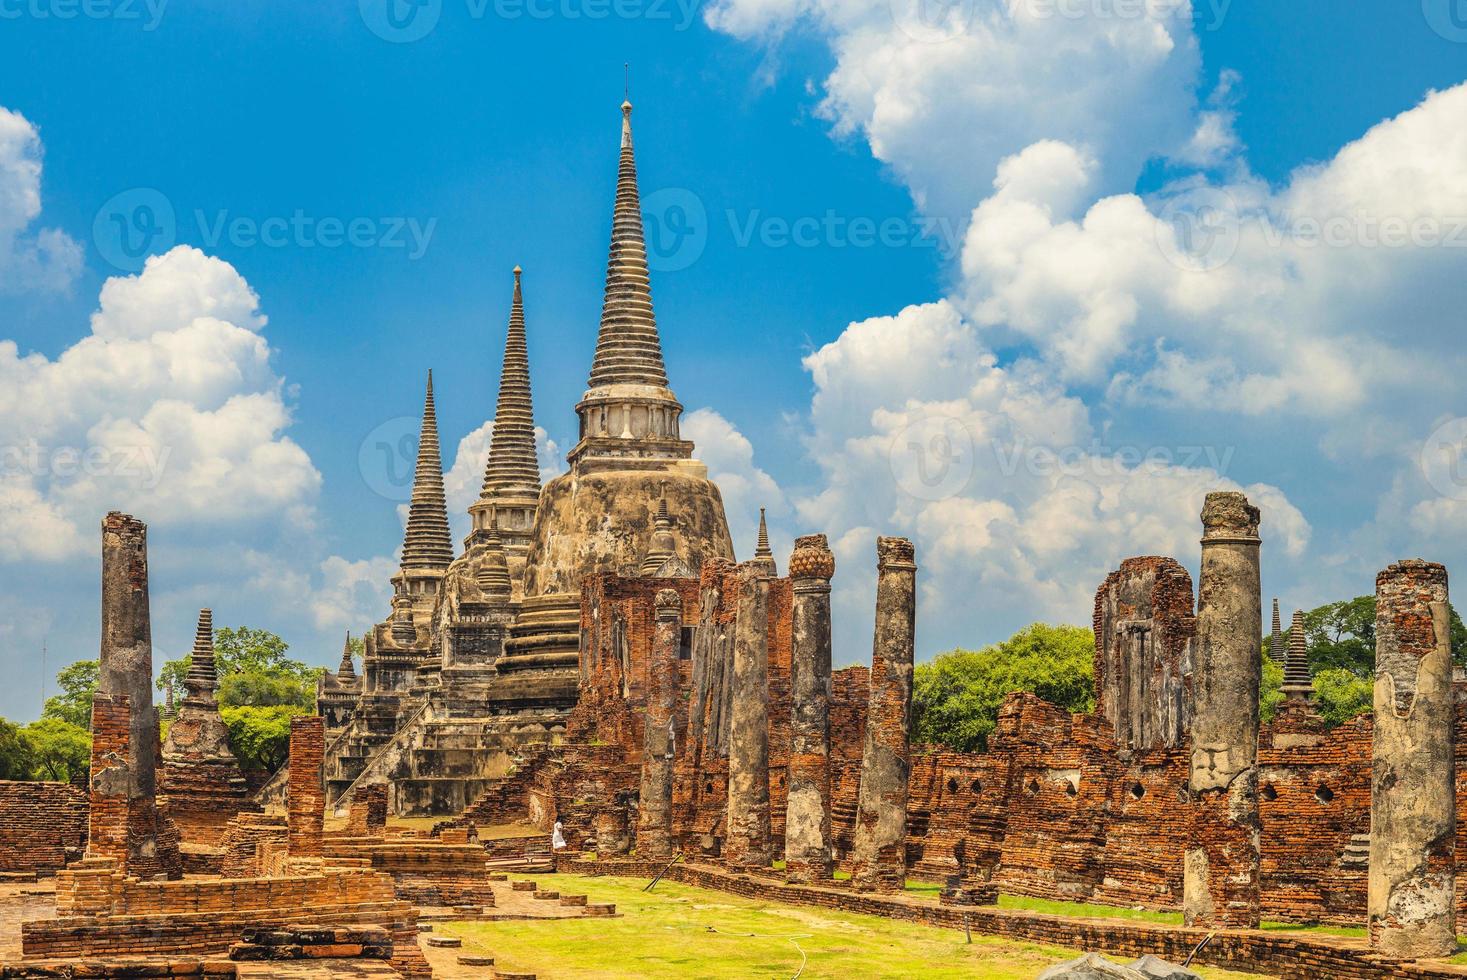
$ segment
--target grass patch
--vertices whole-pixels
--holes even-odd
[[[1084,918],[1102,918],[1131,920],[1173,925],[1182,925],[1181,913],[1161,912],[1141,909],[1049,900],[1004,894],[999,896],[998,907],[1046,914]]]
[[[568,980],[627,977],[648,980],[793,977],[804,962],[803,978],[905,978],[920,976],[927,980],[1030,980],[1049,966],[1078,955],[1076,951],[1040,944],[1006,940],[975,934],[970,946],[960,932],[867,916],[749,899],[664,881],[650,895],[642,892],[646,878],[589,877],[561,874],[551,879],[560,892],[586,893],[593,902],[615,902],[622,917],[524,921],[443,923],[437,931],[462,938],[467,952],[491,953],[500,967]],[[1204,968],[1207,980],[1246,980],[1253,975]]]

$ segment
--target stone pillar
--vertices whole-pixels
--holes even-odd
[[[1262,615],[1259,552],[1259,511],[1239,492],[1209,492],[1201,516],[1203,527],[1193,688],[1195,701],[1189,788],[1194,799],[1193,820],[1184,859],[1184,920],[1191,926],[1256,928],[1259,923],[1259,846],[1257,752],[1261,674]]]
[[[767,620],[768,580],[754,563],[743,563],[738,568],[738,590],[733,659],[733,680],[729,745],[725,861],[731,867],[768,867],[772,861],[770,803],[768,771],[768,673]]]
[[[288,853],[290,858],[321,857],[325,802],[322,771],[324,751],[324,720],[319,716],[298,716],[290,719],[289,766],[287,793]]]
[[[786,878],[797,883],[831,878],[832,870],[829,752],[830,748],[829,715],[832,681],[832,653],[830,592],[836,562],[823,534],[799,537],[789,563],[792,590],[791,737],[785,839]]]
[[[678,681],[682,615],[682,600],[676,589],[662,589],[655,595],[655,625],[648,670],[648,696],[645,714],[644,743],[641,778],[637,852],[640,857],[665,858],[673,854],[672,784],[676,739],[674,725]]]
[[[153,683],[146,524],[130,516],[111,511],[102,522],[102,603],[98,694],[126,698],[130,713],[130,734],[128,746],[129,800],[128,866],[130,873],[146,878],[162,873],[175,877],[181,874],[174,835],[161,823],[156,803],[157,767],[161,754],[158,717],[152,701]]]
[[[91,724],[92,742],[90,768],[87,858],[107,858],[116,860],[120,868],[127,868],[131,777],[129,763],[131,734],[129,701],[125,695],[112,696],[98,694],[93,697]]]
[[[1447,570],[1440,564],[1409,559],[1392,565],[1379,573],[1376,581],[1377,635],[1371,827],[1368,890],[1368,931],[1371,945],[1392,956],[1406,959],[1448,956],[1456,950],[1455,901],[1455,833],[1454,711]]]
[[[879,537],[877,541],[878,563],[875,626],[869,700],[851,865],[853,887],[859,890],[903,891],[906,882],[905,843],[910,763],[910,731],[915,627],[916,569],[913,544],[905,538]]]

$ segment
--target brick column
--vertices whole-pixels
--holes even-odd
[[[836,562],[823,533],[798,538],[789,565],[792,588],[791,733],[785,839],[786,878],[795,883],[832,877],[829,752],[830,748],[829,713],[832,659],[830,592]]]
[[[674,721],[677,695],[682,616],[682,599],[676,590],[662,589],[655,595],[655,625],[648,669],[648,695],[645,718],[638,829],[636,847],[640,857],[664,858],[673,854],[672,792],[675,743]]]
[[[381,834],[385,828],[387,812],[387,785],[378,783],[359,787],[353,790],[348,811],[348,832],[354,835],[372,835]]]
[[[724,858],[729,867],[768,867],[772,861],[768,755],[768,673],[767,618],[768,580],[755,563],[743,563],[738,568],[738,598],[733,657],[733,677],[728,769],[729,777]]]
[[[902,891],[905,885],[905,842],[910,766],[910,729],[915,623],[915,589],[916,567],[912,542],[902,537],[879,537],[877,541],[878,567],[875,626],[869,702],[851,863],[852,883],[857,890]]]
[[[1208,493],[1201,516],[1204,527],[1199,584],[1190,788],[1194,804],[1183,868],[1185,921],[1192,926],[1254,928],[1259,924],[1259,832],[1257,759],[1262,632],[1259,512],[1241,492]]]
[[[117,860],[119,868],[126,868],[128,861],[129,798],[131,782],[129,758],[131,736],[129,699],[124,695],[112,696],[98,694],[93,697],[91,724],[92,740],[90,768],[87,858],[107,858]]]
[[[324,720],[319,716],[297,716],[290,720],[289,767],[287,791],[288,855],[293,858],[321,856],[325,800],[322,776],[324,748]]]
[[[1455,833],[1454,709],[1447,571],[1441,564],[1408,559],[1381,570],[1376,579],[1377,635],[1371,827],[1368,891],[1368,928],[1370,944],[1388,955],[1407,959],[1448,956],[1456,949],[1455,896]]]

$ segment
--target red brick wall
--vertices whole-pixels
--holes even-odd
[[[26,872],[49,873],[63,868],[68,862],[79,858],[86,845],[88,818],[87,794],[66,783],[0,781],[0,872]]]

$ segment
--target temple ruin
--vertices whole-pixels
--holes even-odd
[[[1284,667],[1283,704],[1262,722],[1264,514],[1239,491],[1210,492],[1200,504],[1201,544],[1195,556],[1116,556],[1092,603],[1094,711],[1073,714],[1027,691],[1008,694],[983,752],[914,744],[912,710],[921,568],[911,539],[873,534],[863,548],[876,581],[870,660],[846,667],[832,645],[834,553],[824,533],[801,535],[785,562],[773,553],[763,512],[748,560],[738,561],[718,488],[680,430],[682,412],[663,361],[643,238],[629,103],[624,103],[603,308],[568,471],[542,486],[535,447],[523,269],[514,271],[491,448],[461,548],[450,537],[433,379],[427,374],[412,491],[390,609],[363,634],[360,672],[349,633],[337,669],[319,680],[316,714],[291,720],[289,764],[254,793],[233,759],[219,705],[211,609],[201,610],[178,713],[163,741],[154,705],[145,525],[117,512],[102,521],[102,633],[88,785],[0,783],[0,871],[54,877],[54,914],[21,924],[24,969],[67,969],[100,956],[171,957],[182,976],[221,975],[220,957],[314,956],[380,960],[403,977],[431,976],[418,931],[424,917],[491,917],[502,903],[556,902],[557,916],[613,913],[530,881],[506,881],[503,869],[660,875],[726,891],[1051,943],[1084,942],[1296,977],[1460,976],[1423,960],[1451,954],[1461,897],[1456,860],[1467,682],[1452,678],[1446,568],[1417,559],[1394,563],[1378,575],[1375,712],[1327,729],[1316,710],[1300,612],[1285,637],[1276,599],[1268,653]],[[1183,926],[1086,921],[992,909],[1000,894],[1182,913]],[[1366,927],[1369,945],[1255,931],[1261,922]],[[904,892],[910,880],[937,883],[941,895],[924,902]],[[568,846],[551,853],[552,828]]]

